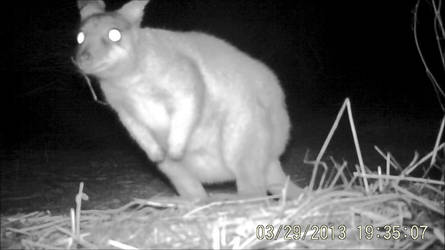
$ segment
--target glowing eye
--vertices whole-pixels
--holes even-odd
[[[111,41],[116,42],[120,40],[122,36],[120,31],[117,29],[111,29],[108,34],[108,37]]]
[[[77,35],[77,39],[76,37],[78,44],[82,44],[84,42],[85,38],[85,34],[83,32],[79,32]]]

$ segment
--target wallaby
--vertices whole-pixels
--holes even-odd
[[[278,159],[285,149],[289,137],[290,123],[285,104],[284,95],[277,78],[267,66],[219,38],[199,32],[182,32],[140,27],[146,5],[149,1],[132,0],[118,10],[110,12],[105,11],[105,3],[101,0],[78,0],[81,22],[77,38],[78,46],[75,62],[82,73],[96,78],[109,105],[116,111],[120,120],[134,139],[171,182],[180,196],[191,199],[208,197],[202,183],[215,183],[235,180],[238,194],[253,195],[279,194],[287,180]],[[295,197],[300,191],[299,187],[290,182],[288,188],[288,194]]]

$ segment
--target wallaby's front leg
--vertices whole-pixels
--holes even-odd
[[[124,111],[121,111],[119,114],[120,119],[124,126],[126,127],[130,134],[147,154],[150,159],[154,162],[159,162],[165,160],[165,153],[161,147],[158,143],[153,137],[149,128],[145,127],[140,123],[129,115]]]
[[[182,158],[187,145],[188,140],[200,116],[203,103],[205,87],[200,73],[194,64],[187,61],[185,61],[170,72],[169,80],[176,81],[170,85],[177,90],[174,93],[172,103],[172,111],[170,123],[170,130],[168,140],[168,156],[172,159],[178,159]]]
[[[168,141],[168,155],[173,159],[179,159],[183,156],[189,136],[195,122],[196,118],[196,106],[195,101],[191,98],[184,98],[176,103],[176,110],[171,119],[170,131]]]

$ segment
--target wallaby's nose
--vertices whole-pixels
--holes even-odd
[[[89,61],[91,57],[91,53],[87,50],[83,50],[85,51],[82,51],[78,57],[78,61],[81,62],[85,62]]]

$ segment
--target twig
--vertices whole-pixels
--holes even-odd
[[[115,247],[119,249],[123,249],[134,250],[138,249],[138,248],[122,243],[121,242],[109,239],[107,243],[110,245]]]
[[[354,143],[362,172],[366,174],[365,169],[359,144],[358,139],[352,114],[351,106],[349,98],[346,98],[343,104],[340,109],[328,135],[325,140],[320,151],[316,158],[309,186],[309,190],[312,190],[315,182],[315,178],[321,159],[325,153],[326,149],[330,142],[332,137],[338,126],[340,120],[343,114],[345,109],[347,109],[348,116],[351,129],[353,135]],[[369,192],[368,183],[365,177],[364,179],[365,190]]]
[[[343,174],[343,169],[347,166],[347,162],[343,162],[343,164],[337,168],[337,172],[334,178],[330,184],[328,188],[333,188],[339,177],[342,176],[342,180],[344,181],[344,185],[347,185],[347,181],[345,181],[346,176],[345,178]]]
[[[414,194],[403,188],[396,185],[392,186],[398,191],[419,202],[423,205],[438,213],[442,215],[445,215],[445,213],[443,207],[436,206],[433,202],[425,198],[419,197],[419,196]]]
[[[381,172],[381,168],[382,167],[378,166],[378,174],[379,178],[378,179],[378,183],[379,191],[382,192],[383,190],[382,177],[381,179],[382,174]]]
[[[397,162],[396,163],[394,158],[395,157],[390,157],[390,165],[394,167],[394,169],[401,171],[402,171],[402,169]],[[374,145],[374,149],[386,160],[386,156],[385,155],[382,151],[378,146]],[[391,154],[390,153],[386,153],[389,154],[391,156]]]
[[[441,185],[445,185],[445,182],[443,181],[434,180],[421,178],[404,176],[399,176],[389,175],[384,177],[385,178],[394,180],[403,181],[409,181],[425,183]],[[354,172],[354,175],[359,177],[363,177],[375,179],[383,178],[381,175],[375,174],[364,174],[356,172]]]
[[[408,167],[412,167],[418,160],[419,154],[416,150],[414,153],[414,156],[410,163],[409,162]]]
[[[421,159],[415,164],[410,167],[405,168],[401,173],[400,175],[408,175],[413,171],[421,164],[428,160],[433,154],[433,152],[430,152]],[[442,143],[441,145],[437,147],[437,150],[439,150],[445,147],[445,143]]]
[[[424,58],[418,39],[417,30],[418,14],[418,10],[420,2],[420,0],[418,0],[414,8],[413,32],[415,44],[419,55],[426,72],[427,75],[431,82],[440,106],[443,112],[444,110],[445,112],[445,107],[441,99],[445,97],[445,96],[444,92],[431,72]]]
[[[435,164],[436,160],[437,152],[438,152],[438,148],[440,141],[441,138],[443,133],[445,122],[445,115],[442,119],[442,121],[440,127],[439,132],[437,136],[433,151],[432,158],[431,156],[430,168]],[[425,171],[428,172],[430,171]]]
[[[389,176],[390,174],[390,155],[391,154],[387,153],[386,162],[386,176]],[[386,186],[389,182],[389,179],[386,178],[385,180],[385,184]]]
[[[92,93],[93,99],[94,101],[105,106],[109,105],[107,103],[100,100],[98,98],[93,87],[92,86],[91,82],[88,76],[87,75],[82,73],[82,75],[86,81],[89,88],[91,95]],[[76,61],[75,61],[73,57],[71,57],[71,60],[76,67],[78,67],[78,65]]]
[[[347,107],[348,115],[349,120],[352,133],[356,150],[357,155],[362,173],[366,173],[362,155],[359,143],[358,138],[356,131],[355,124],[353,119],[352,110],[349,98],[347,98],[345,102]],[[368,182],[366,178],[364,178],[364,183],[366,192],[369,193]]]
[[[438,49],[439,51],[439,55],[442,62],[442,65],[445,71],[445,60],[443,51],[441,43],[442,42],[440,41],[445,39],[445,31],[442,20],[440,10],[442,6],[442,2],[443,1],[439,0],[438,6],[436,6],[436,2],[433,0],[431,0],[434,11],[435,16],[434,19],[434,28],[437,44]]]

